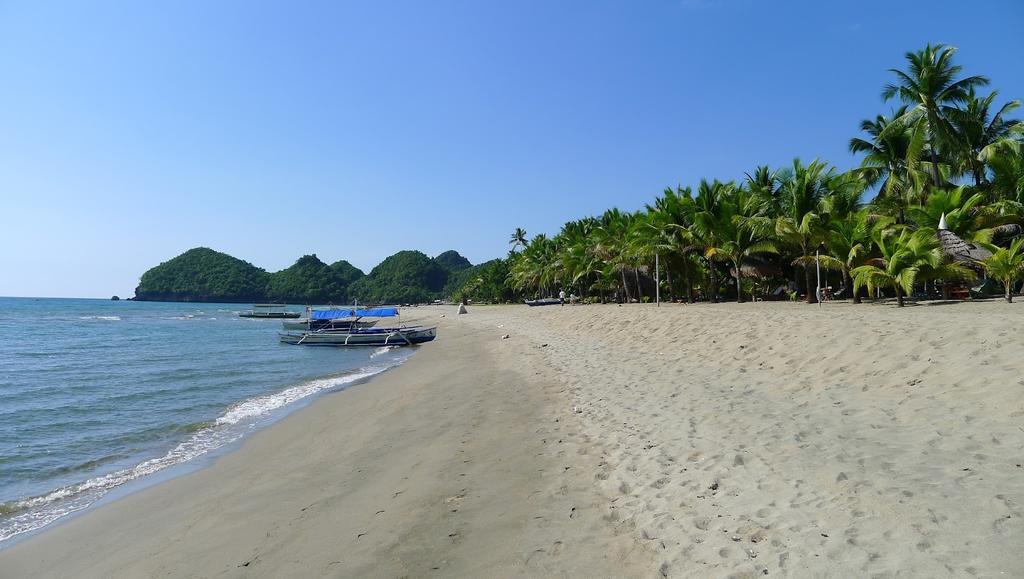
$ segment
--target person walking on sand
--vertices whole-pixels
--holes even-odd
[[[560,289],[559,295],[560,305],[564,306],[565,300],[565,293],[563,288],[561,291]]]

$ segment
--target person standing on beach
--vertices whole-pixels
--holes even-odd
[[[559,295],[560,305],[564,306],[565,300],[565,293],[563,288],[561,291],[560,289]]]

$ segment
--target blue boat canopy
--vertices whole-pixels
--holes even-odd
[[[321,310],[314,310],[311,315],[311,319],[316,320],[330,320],[343,318],[362,317],[394,317],[398,315],[398,308],[394,307],[379,307],[381,308],[357,309],[343,309]]]
[[[356,310],[356,315],[360,317],[393,317],[398,316],[398,307],[377,307],[379,308],[361,309]]]

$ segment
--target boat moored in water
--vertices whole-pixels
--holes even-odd
[[[400,346],[420,344],[431,341],[436,337],[436,327],[414,326],[383,327],[359,327],[359,323],[371,322],[362,318],[367,317],[378,318],[398,316],[398,308],[390,307],[381,308],[310,311],[310,322],[340,320],[339,327],[329,326],[301,331],[286,331],[279,334],[281,343],[297,345],[336,346]]]
[[[283,330],[298,331],[329,330],[342,330],[368,328],[375,326],[378,320],[363,320],[355,316],[355,308],[340,310],[336,308],[325,310],[315,310],[307,305],[306,312],[306,317],[293,321],[282,321]],[[352,316],[335,317],[350,312]]]
[[[271,319],[294,318],[300,318],[301,312],[287,311],[287,304],[254,304],[252,310],[239,313],[239,317],[246,318]]]

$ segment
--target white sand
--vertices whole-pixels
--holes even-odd
[[[671,576],[816,576],[857,577],[1024,576],[1024,351],[1021,347],[1024,305],[991,302],[909,307],[840,304],[823,307],[784,303],[552,308],[494,316],[514,336],[550,343],[543,351],[549,363],[558,368],[583,412],[579,420],[605,460],[595,477],[604,493],[614,497],[607,506],[615,525],[654,547],[663,572]]]
[[[1024,366],[1020,339],[1024,305],[991,302],[928,306],[767,304],[672,306],[471,307],[469,315],[434,318],[443,310],[421,308],[415,314],[441,322],[439,338],[402,367],[348,391],[329,396],[259,434],[208,469],[121,499],[0,553],[0,576],[253,576],[476,576],[867,577],[1024,577]]]

